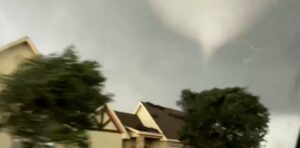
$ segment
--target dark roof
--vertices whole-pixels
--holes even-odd
[[[297,143],[296,148],[300,148],[300,131],[299,129],[298,139]]]
[[[141,131],[156,133],[159,133],[156,129],[145,127],[140,120],[137,115],[123,112],[115,111],[116,114],[122,123],[124,125],[135,129]]]
[[[184,115],[182,111],[179,111],[174,109],[168,108],[153,104],[149,102],[142,102],[142,103],[146,108],[151,115],[162,131],[165,136],[170,139],[179,139],[179,132],[183,126],[184,124],[184,120],[183,122]]]

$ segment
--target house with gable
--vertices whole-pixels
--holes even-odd
[[[23,38],[8,44],[0,49],[0,75],[4,74],[8,74],[14,71],[17,67],[23,60],[31,58],[37,55],[38,55],[37,49],[28,37]],[[12,143],[11,137],[6,133],[0,131],[0,147],[3,148],[10,148]],[[0,125],[1,123],[1,115],[0,117]],[[1,85],[0,87],[0,92],[1,90]]]
[[[123,148],[183,148],[182,144],[179,140],[179,135],[178,133],[183,125],[183,113],[180,111],[161,106],[153,104],[149,102],[140,102],[137,106],[136,110],[133,114],[121,112],[116,111],[117,116],[123,124],[127,131],[131,139],[123,139]]]
[[[38,55],[38,53],[37,49],[32,42],[28,37],[25,37],[18,40],[8,44],[0,49],[0,74],[8,74],[12,72],[17,68],[18,64],[20,64],[23,60],[34,57],[34,56]]]
[[[102,127],[101,129],[87,129],[91,148],[182,148],[184,147],[179,140],[179,131],[183,125],[183,113],[180,111],[146,102],[139,102],[134,113],[128,113],[116,111],[108,104],[100,107],[96,110],[96,119]],[[39,55],[38,51],[32,42],[28,37],[25,37],[0,48],[0,74],[9,74],[14,71],[21,62],[32,57]],[[0,148],[21,148],[22,144],[4,131],[0,131]],[[54,145],[54,147],[64,147],[59,145]],[[0,117],[0,125],[1,123],[1,115]],[[1,85],[0,90],[1,92]]]
[[[89,135],[91,142],[91,147],[95,148],[104,147],[116,147],[114,148],[122,147],[122,140],[128,138],[127,132],[118,119],[115,113],[109,109],[109,105],[105,105],[105,106],[98,109],[101,114],[97,115],[98,120],[104,127],[99,130],[89,130]],[[0,75],[5,74],[9,74],[13,72],[18,66],[22,62],[27,59],[33,58],[39,54],[37,49],[33,43],[27,36],[18,40],[8,44],[0,49]],[[22,147],[20,142],[16,140],[10,135],[5,132],[0,130],[0,148],[20,148]],[[1,116],[0,112],[0,126],[1,124]],[[0,90],[1,92],[1,85]],[[101,144],[101,146],[98,145]]]
[[[112,148],[184,148],[183,144],[179,140],[179,135],[178,133],[183,125],[183,113],[180,111],[157,105],[153,104],[149,102],[139,102],[134,113],[129,113],[117,111],[113,110],[111,106],[108,104],[99,108],[96,113],[96,117],[98,122],[106,126],[104,129],[89,131],[90,136],[91,148],[99,148],[103,147]],[[117,145],[113,145],[117,143]]]

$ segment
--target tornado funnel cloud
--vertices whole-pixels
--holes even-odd
[[[199,44],[199,46],[202,50],[205,59],[208,59],[213,56],[216,51],[220,49],[223,45],[232,40],[236,38],[242,33],[246,31],[255,21],[267,7],[271,0],[148,0],[153,7],[154,12],[160,16],[167,26],[168,26],[180,34],[193,40]]]

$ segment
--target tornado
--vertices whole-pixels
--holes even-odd
[[[247,30],[257,19],[262,13],[266,11],[272,0],[148,0],[154,11],[162,20],[166,25],[176,32],[196,42],[201,50],[205,60],[210,59],[219,49],[227,43],[236,38],[240,35],[247,31]]]

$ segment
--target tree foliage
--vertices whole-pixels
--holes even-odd
[[[16,138],[21,139],[32,145],[44,144],[50,142],[56,142],[79,147],[87,147],[87,137],[85,129],[100,128],[93,119],[93,114],[96,108],[110,101],[110,95],[104,94],[103,90],[105,79],[100,71],[98,71],[99,65],[93,61],[80,61],[77,55],[70,47],[61,55],[54,54],[47,56],[38,56],[21,64],[17,70],[13,73],[2,77],[1,81],[5,86],[0,93],[0,109],[7,114],[4,124],[5,129],[9,132]]]
[[[189,145],[196,148],[256,148],[260,147],[260,143],[264,141],[264,137],[267,133],[268,129],[269,115],[267,108],[259,102],[260,98],[251,94],[243,88],[235,87],[236,88],[215,89],[203,91],[199,93],[188,90],[182,90],[181,99],[178,104],[183,110],[185,114],[185,124],[181,132],[181,139]]]

